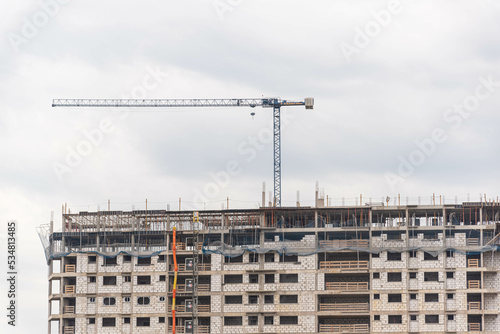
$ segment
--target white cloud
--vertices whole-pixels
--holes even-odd
[[[25,275],[34,281],[22,286],[20,322],[27,333],[46,327],[45,295],[27,300],[32,291],[46,291],[46,273],[42,250],[33,228],[48,221],[52,209],[58,221],[60,204],[67,201],[74,210],[91,210],[111,199],[112,208],[143,208],[146,197],[153,208],[177,207],[180,196],[185,206],[195,197],[194,191],[213,181],[209,173],[223,170],[231,159],[240,162],[242,171],[205,206],[217,210],[229,195],[232,207],[257,207],[263,180],[272,189],[272,146],[267,144],[250,163],[236,148],[270,124],[271,110],[256,109],[253,122],[247,109],[209,109],[137,111],[125,117],[125,111],[69,108],[51,109],[52,98],[118,98],[142,84],[149,67],[169,73],[157,87],[147,92],[150,98],[210,98],[276,96],[284,98],[316,97],[315,111],[285,107],[282,111],[295,117],[282,133],[283,155],[283,204],[292,205],[299,189],[303,205],[313,205],[315,181],[319,180],[327,195],[335,200],[397,196],[384,179],[384,172],[397,168],[399,156],[408,155],[433,128],[443,126],[442,113],[474,92],[479,77],[491,75],[500,82],[498,37],[500,13],[495,1],[401,1],[404,10],[348,64],[338,45],[353,41],[356,27],[363,27],[379,11],[387,8],[388,1],[280,1],[243,1],[221,20],[210,1],[163,3],[155,1],[70,2],[15,54],[6,36],[10,32],[21,33],[24,17],[30,18],[40,7],[38,3],[20,4],[2,1],[0,72],[0,144],[1,220],[16,219],[23,224],[19,256]],[[458,129],[448,131],[449,139],[396,190],[404,197],[428,199],[433,193],[465,199],[469,192],[474,199],[481,192],[496,197],[498,155],[493,154],[500,135],[497,130],[500,90],[487,100]],[[115,127],[76,168],[59,182],[50,164],[66,160],[67,146],[74,148],[87,137],[82,132],[96,129],[103,118],[109,118]],[[31,322],[26,319],[34,308],[40,316]]]

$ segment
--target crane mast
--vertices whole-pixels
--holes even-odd
[[[282,106],[305,106],[306,109],[313,109],[314,99],[310,97],[300,101],[293,101],[283,100],[279,98],[247,98],[225,99],[54,99],[51,107],[136,107],[143,108],[152,107],[156,108],[169,107],[174,107],[178,108],[185,107],[253,107],[273,108],[273,129],[274,161],[274,206],[281,207],[281,122],[280,115]]]

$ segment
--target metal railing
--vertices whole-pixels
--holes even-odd
[[[334,269],[349,270],[353,270],[368,269],[368,261],[320,261],[320,269]]]
[[[368,289],[368,282],[326,282],[326,290],[348,291],[367,291]]]
[[[355,313],[360,312],[364,312],[369,311],[369,303],[320,303],[319,306],[319,311],[327,311],[346,312]]]
[[[367,324],[320,324],[319,327],[319,332],[323,333],[327,333],[331,332],[336,333],[368,333],[369,331],[369,325]]]

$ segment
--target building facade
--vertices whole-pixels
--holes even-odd
[[[173,226],[177,229],[176,242],[178,270],[175,325],[177,333],[468,333],[500,333],[500,243],[498,239],[500,228],[498,203],[463,203],[459,205],[317,207],[265,208],[250,210],[230,210],[193,212],[153,210],[145,211],[106,211],[63,214],[62,232],[54,232],[51,224],[44,246],[49,266],[49,333],[172,333],[172,307],[174,267],[173,242]]]

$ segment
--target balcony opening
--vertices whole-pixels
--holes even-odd
[[[482,329],[482,316],[480,315],[468,315],[468,330],[471,331],[481,331]]]
[[[467,255],[467,267],[470,268],[477,268],[481,267],[481,258],[480,254],[476,254],[478,255]]]

